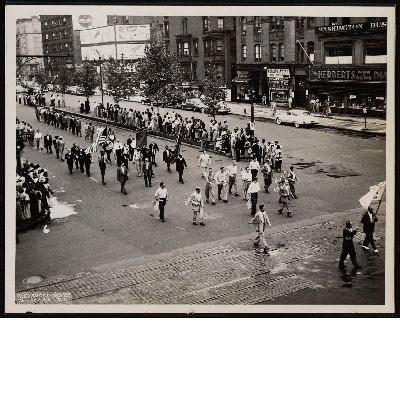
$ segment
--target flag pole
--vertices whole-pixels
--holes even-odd
[[[379,201],[379,203],[375,214],[377,215],[382,201],[382,199],[385,193],[386,187],[386,185],[385,185],[381,198]]]

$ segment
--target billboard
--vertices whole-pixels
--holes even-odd
[[[143,25],[115,25],[116,31],[116,41],[146,41],[150,39],[150,24]]]
[[[109,59],[110,57],[114,59],[116,58],[115,44],[100,44],[102,45],[92,46],[82,46],[81,49],[82,60],[99,60],[100,56],[103,59]]]
[[[117,44],[117,55],[118,59],[122,59],[122,53],[123,55],[124,60],[128,60],[137,59],[143,57],[144,55],[145,48],[146,44],[144,43],[137,44],[129,43],[125,43],[123,44]]]
[[[76,30],[92,29],[91,28],[106,26],[107,24],[107,15],[103,14],[94,14],[90,15],[81,13],[83,14],[73,15],[72,14],[73,29]]]

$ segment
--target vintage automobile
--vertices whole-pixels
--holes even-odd
[[[310,112],[302,110],[290,110],[276,116],[275,119],[276,123],[279,124],[283,123],[294,124],[295,127],[298,128],[302,125],[312,125],[319,124],[319,119],[315,116],[310,113]]]
[[[188,99],[182,102],[181,107],[181,109],[196,111],[202,112],[203,113],[207,111],[207,106],[198,98],[190,98],[192,99]]]
[[[216,114],[227,114],[231,111],[229,107],[227,106],[225,102],[221,101],[217,104],[218,110],[217,108]]]

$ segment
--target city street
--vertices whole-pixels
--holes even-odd
[[[197,165],[199,149],[183,145],[181,151],[188,165],[184,173],[184,185],[179,184],[174,164],[169,174],[162,160],[162,152],[168,140],[154,138],[160,149],[156,159],[155,177],[150,188],[145,187],[143,178],[136,177],[134,165],[130,164],[130,176],[126,186],[128,195],[122,195],[116,176],[116,165],[107,165],[106,186],[102,185],[97,160],[91,165],[91,179],[76,169],[70,176],[66,163],[56,159],[55,154],[46,154],[26,145],[24,157],[34,163],[38,163],[49,171],[50,184],[58,201],[74,206],[75,214],[51,221],[47,235],[42,228],[20,233],[17,247],[15,276],[17,292],[45,284],[54,285],[54,280],[77,281],[95,276],[102,282],[121,271],[121,279],[113,285],[75,296],[73,301],[86,303],[169,304],[173,303],[236,304],[278,303],[295,304],[384,304],[384,202],[381,207],[377,228],[378,244],[383,250],[372,258],[356,245],[360,264],[369,266],[362,274],[374,275],[375,279],[357,279],[356,283],[340,274],[336,264],[341,250],[341,235],[345,220],[350,219],[356,226],[362,215],[359,198],[368,192],[369,187],[385,180],[385,138],[363,136],[309,128],[298,128],[256,121],[256,136],[267,141],[279,140],[283,150],[283,171],[294,165],[299,179],[296,189],[299,198],[291,201],[292,219],[278,213],[278,195],[271,189],[269,194],[260,192],[258,204],[265,204],[273,229],[266,237],[268,243],[277,250],[268,258],[253,248],[251,238],[255,237],[253,226],[248,224],[251,216],[242,197],[231,196],[227,205],[219,201],[215,207],[207,204],[205,211],[206,227],[192,225],[191,206],[184,206],[185,196],[200,186],[204,195],[204,180]],[[89,142],[36,120],[34,108],[17,104],[17,116],[45,134],[62,135],[68,149],[75,143],[86,148]],[[170,198],[166,206],[166,222],[162,224],[152,206],[155,191],[161,181],[165,181]],[[241,291],[234,285],[260,275],[262,270],[260,288],[247,297],[234,296]],[[227,120],[229,127],[244,128],[248,120],[237,115],[217,116],[218,121]],[[154,270],[146,280],[146,288],[135,290],[125,288],[141,281],[131,275]],[[211,153],[213,171],[232,162],[227,156]],[[138,103],[120,102],[122,107],[144,110],[149,107]],[[215,294],[201,300],[191,292],[206,289]],[[219,301],[218,287],[227,284],[233,287],[226,289],[229,296]],[[115,128],[116,136],[124,143],[129,135],[128,130]],[[66,106],[77,108],[78,96],[66,95]],[[40,276],[45,279],[35,286],[22,281],[32,276]],[[197,116],[209,122],[207,115],[180,110],[182,117]],[[169,295],[175,284],[178,289],[175,295]],[[100,98],[95,96],[91,98],[91,105]],[[205,263],[193,260],[205,257]],[[162,114],[173,109],[159,109]],[[242,184],[239,178],[239,190],[241,194]],[[112,100],[105,95],[105,103]],[[171,260],[166,268],[164,260]]]

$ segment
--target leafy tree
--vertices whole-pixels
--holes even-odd
[[[107,84],[107,89],[109,93],[113,98],[115,103],[118,104],[120,100],[126,98],[131,94],[132,90],[132,78],[130,73],[125,71],[123,67],[116,60],[110,59],[107,63],[103,65],[103,69],[105,77]]]
[[[142,91],[143,96],[147,97],[153,102],[158,104],[167,102],[170,99],[176,98],[180,96],[180,92],[179,87],[182,82],[182,71],[177,59],[176,55],[166,53],[164,45],[160,38],[160,34],[156,31],[151,37],[150,42],[146,47],[144,57],[139,60],[136,65],[136,71],[133,76],[134,78],[134,85]]]
[[[68,87],[72,85],[73,85],[73,78],[74,80],[73,74],[71,70],[64,66],[61,66],[58,72],[57,76],[55,80],[55,84],[59,86],[61,93],[65,94]]]
[[[40,87],[41,91],[46,91],[48,87],[48,83],[49,85],[51,81],[51,78],[46,74],[44,70],[41,70],[36,76],[35,78],[37,83]]]
[[[95,67],[87,61],[83,63],[81,71],[77,72],[75,75],[75,80],[78,86],[82,93],[86,96],[87,100],[89,100],[89,97],[95,94],[95,90],[99,85],[100,80]]]
[[[208,108],[210,114],[215,118],[217,112],[220,107],[221,101],[225,100],[226,96],[226,91],[222,87],[224,86],[224,82],[222,78],[218,74],[217,67],[211,62],[206,65],[205,72],[205,79],[203,83],[203,95],[202,99],[204,103]]]

